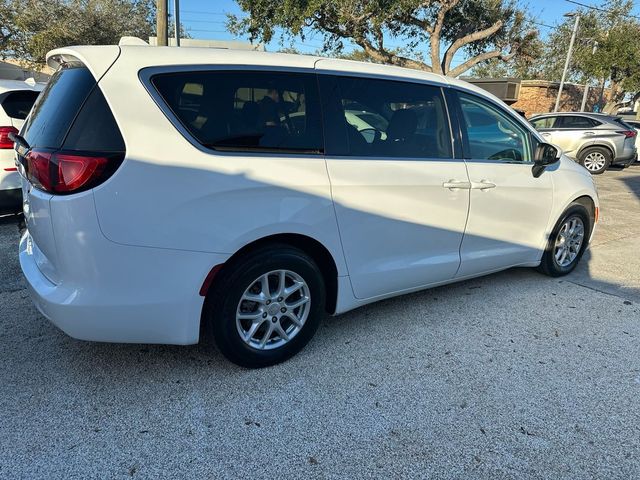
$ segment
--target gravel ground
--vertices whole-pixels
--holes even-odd
[[[640,166],[621,171],[610,171],[598,178],[602,204],[602,222],[587,260],[580,270],[563,279],[551,279],[529,270],[516,270],[382,302],[325,321],[312,343],[292,361],[269,369],[250,371],[237,368],[203,346],[183,347],[95,344],[72,340],[50,325],[30,304],[16,259],[17,227],[5,220],[0,223],[0,478],[389,478],[412,477],[451,478],[627,479],[640,477],[640,269],[635,242],[640,238]]]

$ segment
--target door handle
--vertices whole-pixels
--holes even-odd
[[[587,131],[588,132],[584,132],[584,135],[588,136],[595,135],[595,132]]]
[[[469,182],[459,181],[453,180],[449,180],[449,181],[442,184],[443,188],[447,188],[451,190],[464,189],[470,189],[471,187],[471,183]]]
[[[496,187],[496,185],[486,180],[482,180],[479,182],[471,182],[471,188],[474,189],[484,190],[494,188]]]
[[[547,137],[551,135],[551,133],[549,132],[540,132],[541,135]]]

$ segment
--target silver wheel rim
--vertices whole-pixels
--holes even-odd
[[[573,216],[566,220],[562,225],[557,235],[555,242],[554,255],[556,263],[561,267],[566,267],[572,264],[578,256],[583,243],[585,230],[583,220],[577,216]]]
[[[244,292],[239,302],[236,312],[236,326],[242,340],[251,347],[260,350],[269,350],[281,347],[293,339],[302,329],[309,315],[311,297],[308,285],[301,276],[289,270],[276,270],[267,273],[254,280]]]
[[[584,166],[590,171],[596,171],[600,170],[604,168],[606,164],[606,158],[602,153],[598,152],[592,152],[587,155],[584,160]]]

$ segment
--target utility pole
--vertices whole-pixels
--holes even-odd
[[[157,20],[157,46],[168,46],[168,0],[157,0],[157,8],[156,12]]]
[[[583,96],[581,105],[580,112],[584,112],[585,110],[587,99],[588,97],[589,87],[590,89],[588,81],[587,83],[585,83]]]
[[[174,0],[174,16],[175,38],[176,46],[180,47],[180,23],[179,4],[179,0]]]
[[[566,76],[569,66],[572,53],[573,47],[577,33],[579,22],[580,16],[580,12],[576,13],[568,13],[563,16],[570,17],[575,17],[575,21],[567,55],[563,72],[558,92],[554,109],[554,112],[557,112],[559,107],[562,92]]]
[[[586,104],[590,87],[588,81],[586,81],[585,84],[582,102],[580,111],[583,112],[585,111]],[[596,50],[597,52],[598,42],[594,40],[594,43],[592,51],[592,55],[595,55]]]

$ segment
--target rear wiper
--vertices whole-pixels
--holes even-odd
[[[20,135],[12,132],[8,136],[10,140],[17,144],[21,147],[26,150],[27,150],[31,149],[27,141]]]

